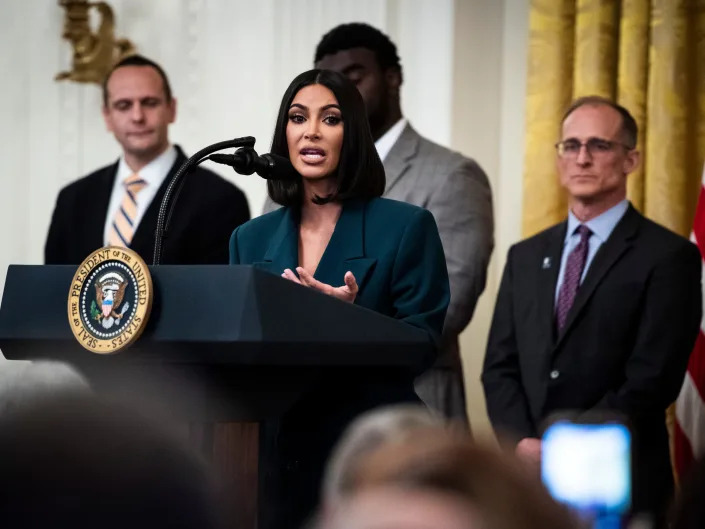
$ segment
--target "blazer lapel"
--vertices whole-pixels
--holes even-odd
[[[419,143],[419,134],[408,124],[407,124],[396,142],[388,154],[384,162],[386,180],[385,191],[386,195],[402,175],[406,172],[410,165],[410,160],[417,154]]]
[[[558,278],[567,226],[567,222],[563,222],[550,232],[542,253],[539,257],[541,261],[535,264],[541,267],[538,281],[539,323],[541,329],[547,338],[547,343],[552,344],[555,339],[555,325],[554,321],[555,303],[555,290]]]
[[[321,259],[314,275],[317,280],[335,287],[343,285],[343,277],[348,270],[352,272],[361,291],[373,268],[377,259],[365,257],[364,246],[365,202],[360,200],[352,200],[345,203],[332,236]]]
[[[573,305],[568,313],[565,325],[557,340],[556,347],[558,347],[595,290],[606,274],[613,266],[633,245],[633,240],[638,230],[640,215],[630,204],[625,214],[615,227],[608,239],[599,249],[592,261],[584,280],[577,292]]]
[[[93,220],[85,224],[86,241],[91,241],[89,245],[93,248],[99,248],[105,246],[104,234],[107,212],[117,171],[118,161],[114,164],[106,168],[100,176],[100,181],[91,197],[89,201],[85,201],[84,205],[88,211],[88,217]]]
[[[298,265],[298,227],[299,221],[297,211],[293,208],[285,208],[279,225],[271,237],[270,242],[262,261],[257,262],[253,262],[253,266],[266,270],[280,276],[287,267],[293,271]]]

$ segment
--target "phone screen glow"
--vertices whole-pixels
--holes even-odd
[[[598,424],[579,424],[566,421],[560,421],[549,426],[543,437],[541,470],[544,483],[553,497],[581,511],[600,513],[625,513],[629,507],[631,495],[631,434],[625,425],[616,423]]]

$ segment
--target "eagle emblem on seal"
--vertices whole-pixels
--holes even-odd
[[[124,314],[129,310],[129,302],[123,303],[126,288],[128,284],[125,277],[118,273],[112,271],[105,274],[98,279],[95,284],[96,297],[91,306],[91,316],[105,329],[110,329],[114,324],[119,323]]]

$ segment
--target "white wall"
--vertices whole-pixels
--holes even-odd
[[[117,36],[129,38],[141,52],[164,65],[178,100],[178,119],[171,129],[171,139],[192,153],[208,144],[232,137],[254,135],[260,152],[268,150],[277,109],[284,90],[294,75],[312,67],[314,48],[323,33],[340,22],[365,21],[386,31],[397,44],[405,73],[402,95],[403,112],[425,136],[476,158],[490,176],[495,202],[495,249],[487,287],[470,328],[462,336],[470,408],[475,430],[487,431],[482,392],[477,382],[498,280],[508,245],[519,238],[522,148],[529,0],[109,0],[116,14]],[[0,268],[0,290],[9,263],[42,263],[45,237],[57,191],[72,180],[116,159],[120,148],[106,131],[100,115],[100,87],[52,80],[55,74],[70,67],[70,45],[61,39],[64,12],[55,0],[6,0],[0,4],[0,69],[3,89],[0,101]],[[242,176],[212,167],[246,191],[252,212],[259,213],[265,196],[264,182],[255,176]]]
[[[466,382],[466,397],[473,431],[480,437],[491,437],[491,430],[486,416],[484,395],[479,381],[490,322],[508,247],[520,238],[525,86],[527,57],[529,0],[506,0],[502,3],[491,0],[458,1],[456,1],[453,99],[452,146],[477,160],[487,173],[492,187],[495,225],[495,247],[488,272],[487,286],[479,301],[472,322],[461,336],[461,346]]]
[[[291,78],[312,66],[314,48],[323,33],[340,22],[361,20],[387,30],[397,42],[407,73],[402,95],[410,118],[431,137],[446,144],[449,140],[452,32],[447,30],[452,21],[452,0],[409,0],[402,2],[374,0],[257,0],[111,0],[117,20],[117,35],[129,38],[142,53],[160,62],[169,74],[178,103],[178,116],[170,137],[191,153],[212,142],[251,134],[258,139],[257,149],[267,152],[280,99]],[[57,191],[72,180],[116,159],[120,149],[105,129],[100,114],[101,96],[99,86],[53,81],[54,74],[70,67],[70,45],[60,38],[64,13],[55,0],[13,0],[0,5],[0,42],[4,95],[0,103],[0,145],[3,164],[0,216],[0,272],[3,278],[8,263],[41,263],[43,245]],[[218,171],[246,191],[252,211],[259,214],[265,197],[264,181],[255,176],[241,176],[217,167]]]

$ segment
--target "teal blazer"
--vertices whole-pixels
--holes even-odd
[[[354,274],[359,287],[355,303],[427,331],[434,342],[438,345],[450,297],[448,277],[442,245],[433,216],[427,210],[402,202],[380,198],[369,200],[353,200],[345,202],[333,234],[314,274],[317,280],[337,287],[343,285],[344,274],[349,270]],[[252,265],[280,276],[287,267],[294,271],[298,264],[298,237],[299,211],[295,208],[284,207],[249,221],[235,229],[230,238],[230,263]]]

